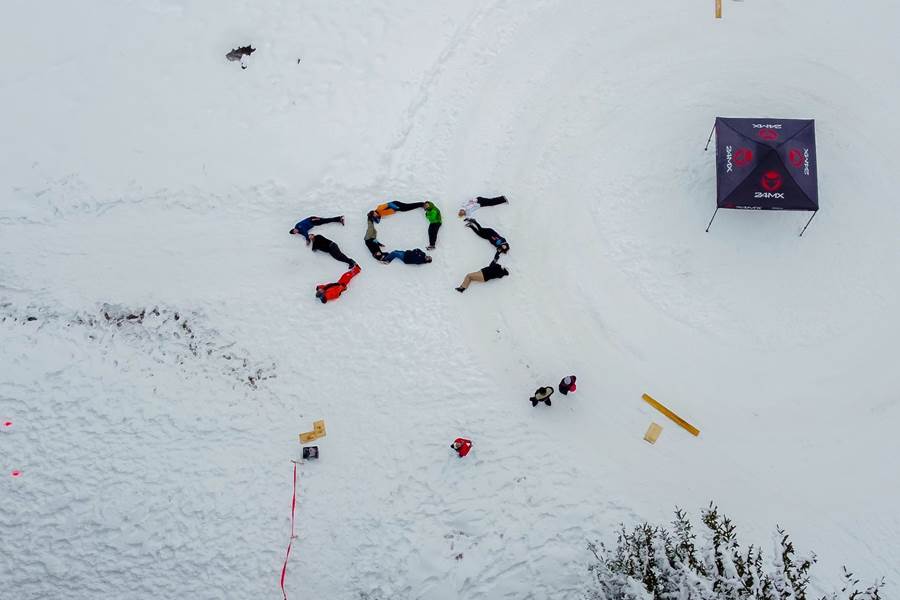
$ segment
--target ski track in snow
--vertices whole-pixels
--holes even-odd
[[[886,575],[892,594],[900,580],[895,551],[900,529],[892,499],[900,481],[885,459],[899,450],[889,427],[899,410],[895,353],[900,210],[881,201],[894,188],[887,142],[899,133],[875,78],[854,66],[895,48],[885,26],[836,2],[729,4],[727,19],[711,24],[706,3],[570,4],[556,1],[463,3],[441,8],[362,1],[304,9],[278,1],[228,5],[147,0],[119,5],[78,33],[92,64],[61,55],[75,9],[60,7],[41,38],[14,37],[34,63],[13,64],[0,83],[27,135],[3,146],[0,177],[9,182],[0,211],[0,416],[16,423],[1,434],[0,576],[16,598],[249,598],[275,595],[289,527],[290,458],[300,455],[295,436],[321,417],[328,422],[320,461],[301,464],[298,483],[297,539],[288,569],[289,598],[577,598],[585,588],[588,540],[611,539],[619,522],[669,521],[674,504],[695,513],[711,499],[736,520],[746,543],[766,543],[777,522],[819,557],[817,590],[835,585],[842,562],[865,578]],[[712,208],[713,157],[701,149],[713,117],[725,113],[817,118],[823,210],[801,241],[798,214],[721,213],[709,234],[702,233]],[[445,216],[434,264],[419,267],[371,262],[362,243],[365,212],[385,199],[437,201]],[[452,292],[464,274],[490,262],[491,249],[461,226],[454,209],[467,196],[505,193],[512,203],[479,211],[476,218],[509,237],[511,278]],[[313,299],[314,284],[336,280],[344,267],[285,234],[296,217],[345,213],[348,225],[320,228],[364,268],[339,301],[323,307]],[[127,312],[157,306],[186,315],[213,355],[194,357],[171,320],[118,327],[98,318],[105,302]],[[426,224],[419,211],[386,217],[377,229],[389,248],[424,247]],[[703,430],[691,440],[638,399],[645,390],[672,404]],[[532,409],[527,395],[573,371],[579,375],[579,394]],[[836,10],[866,39],[819,44]],[[260,48],[243,73],[219,55],[246,39]],[[736,51],[766,30],[775,41],[751,58]],[[459,461],[447,446],[458,434],[474,439],[473,453]],[[665,426],[656,447],[639,439],[651,419]],[[771,90],[772,65],[783,58],[790,82]],[[261,369],[274,375],[251,387],[242,381]],[[48,9],[16,4],[26,20]],[[28,103],[53,98],[40,112]]]

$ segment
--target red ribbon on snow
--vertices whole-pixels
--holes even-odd
[[[285,580],[287,564],[290,556],[293,540],[295,537],[295,517],[296,495],[297,473],[297,465],[295,461],[293,472],[293,490],[291,508],[291,535],[284,562],[280,580],[281,589],[285,600],[287,600],[284,584]]]

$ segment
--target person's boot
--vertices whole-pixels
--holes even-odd
[[[455,288],[455,290],[461,293],[465,292],[466,290],[466,288],[462,287],[459,287]]]
[[[538,402],[539,401],[534,398],[531,398],[530,400],[532,404],[533,407],[536,407]]]
[[[345,224],[344,215],[340,216],[340,222],[343,227]]]
[[[550,399],[546,399],[545,402],[548,407],[551,406],[551,401]]]

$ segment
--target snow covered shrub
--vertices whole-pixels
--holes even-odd
[[[735,524],[712,504],[702,512],[702,528],[699,538],[685,512],[677,508],[670,528],[641,523],[629,531],[623,526],[618,535],[615,548],[610,550],[602,544],[589,543],[588,548],[594,555],[595,561],[589,568],[594,583],[586,596],[592,600],[813,600],[807,593],[811,568],[815,563],[815,555],[798,555],[788,534],[778,527],[774,555],[770,560],[765,558],[761,549],[751,545],[744,550],[737,539]],[[841,591],[820,600],[881,600],[882,581],[861,591],[858,587],[859,582],[845,568],[844,575],[845,584]]]

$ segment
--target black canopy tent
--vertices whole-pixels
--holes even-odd
[[[734,118],[716,117],[713,131],[716,137],[717,203],[715,212],[707,227],[708,231],[719,209],[782,210],[809,211],[813,213],[801,232],[801,237],[818,210],[817,174],[814,120]]]

